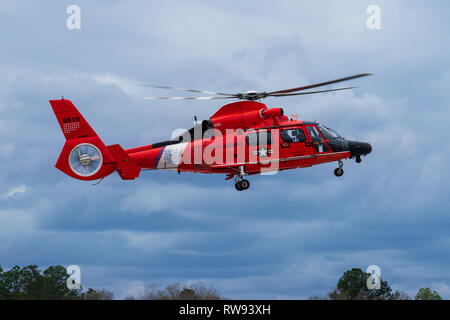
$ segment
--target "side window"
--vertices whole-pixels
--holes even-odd
[[[248,133],[246,137],[247,144],[250,146],[269,145],[271,144],[272,140],[272,136],[270,132],[268,131],[263,131],[259,132],[256,132]]]
[[[306,141],[306,137],[302,129],[296,128],[298,129],[289,129],[283,130],[279,133],[283,141],[289,143],[293,143],[304,142]]]

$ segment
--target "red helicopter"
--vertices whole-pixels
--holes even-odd
[[[236,189],[240,191],[248,189],[251,183],[243,177],[247,175],[271,173],[283,170],[306,167],[329,162],[338,161],[338,166],[333,173],[339,177],[344,174],[342,159],[355,159],[358,164],[362,158],[373,150],[369,143],[346,140],[334,130],[316,122],[298,120],[294,114],[290,120],[284,113],[282,108],[269,108],[258,100],[269,97],[280,97],[312,94],[352,89],[353,87],[301,92],[310,89],[367,76],[371,74],[365,73],[344,78],[290,89],[270,92],[249,91],[244,93],[231,94],[160,86],[149,86],[159,88],[181,90],[212,95],[207,97],[178,97],[144,98],[150,100],[160,99],[193,100],[240,99],[223,106],[207,120],[195,121],[194,127],[170,140],[125,150],[118,144],[106,146],[69,99],[49,100],[65,137],[66,141],[55,167],[72,177],[81,180],[91,180],[102,179],[116,170],[123,180],[137,179],[142,169],[151,170],[161,169],[182,172],[220,173],[226,175],[226,180],[234,178]]]

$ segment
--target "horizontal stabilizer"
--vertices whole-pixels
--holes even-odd
[[[114,158],[118,167],[117,170],[120,176],[124,180],[132,180],[138,177],[141,169],[135,160],[130,158],[129,156],[120,145],[116,144],[115,145],[107,146],[108,150]]]

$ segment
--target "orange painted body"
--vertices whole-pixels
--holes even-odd
[[[72,177],[82,180],[97,180],[117,171],[122,179],[134,179],[139,176],[140,169],[163,169],[184,172],[219,173],[228,175],[228,179],[242,171],[246,174],[257,174],[261,172],[293,169],[342,160],[350,157],[350,151],[333,152],[322,133],[320,147],[318,149],[309,132],[316,124],[293,120],[285,116],[281,108],[269,108],[264,104],[252,101],[241,101],[228,104],[219,109],[210,119],[212,136],[205,136],[198,139],[191,138],[161,146],[155,144],[123,150],[119,145],[106,146],[71,102],[65,99],[49,101],[66,138],[66,142],[56,165],[58,169]],[[85,172],[82,176],[72,167],[69,158],[79,153],[82,145],[89,145],[101,154],[94,159],[101,158],[101,166]],[[302,138],[290,141],[288,134],[294,134]],[[270,138],[269,141],[260,141],[263,137]]]

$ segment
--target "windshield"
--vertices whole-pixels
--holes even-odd
[[[325,139],[329,140],[339,138],[340,136],[337,132],[330,128],[328,128],[322,125],[318,125],[318,127],[320,131],[324,137]]]

